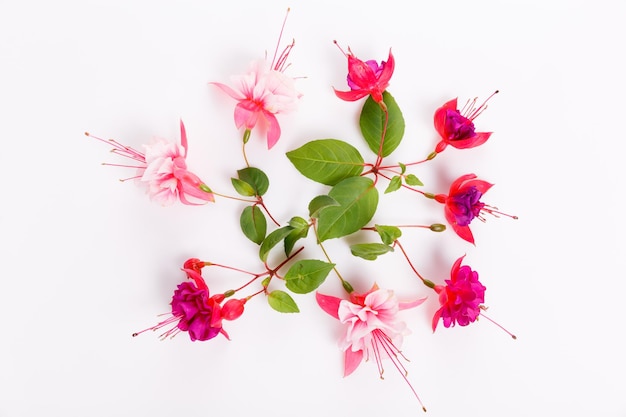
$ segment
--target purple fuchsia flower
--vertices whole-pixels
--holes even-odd
[[[444,211],[447,222],[451,225],[456,234],[470,243],[475,244],[474,238],[469,226],[473,219],[477,218],[484,222],[483,212],[496,216],[503,215],[516,219],[518,217],[505,214],[497,210],[497,208],[489,206],[480,201],[482,195],[488,191],[493,185],[483,180],[477,179],[476,174],[466,174],[455,180],[451,185],[448,195],[440,194],[434,196],[435,200],[445,205]]]
[[[440,153],[449,145],[459,149],[464,149],[476,147],[486,142],[493,132],[476,132],[473,121],[487,108],[486,104],[489,99],[499,92],[496,91],[479,106],[475,108],[477,99],[469,100],[461,110],[457,110],[457,98],[452,99],[436,110],[434,117],[434,123],[436,131],[440,134],[441,140],[436,146],[435,153]]]
[[[136,179],[140,185],[145,187],[151,199],[159,202],[163,205],[171,205],[178,199],[184,204],[191,205],[214,201],[214,196],[209,187],[204,184],[197,175],[188,170],[186,162],[188,146],[185,128],[181,119],[180,123],[181,137],[181,144],[175,143],[162,138],[155,138],[151,144],[144,146],[145,154],[130,147],[113,140],[106,140],[84,133],[88,136],[113,146],[112,152],[136,161],[137,165],[104,164],[137,169],[137,175],[123,180]]]
[[[478,273],[466,265],[460,266],[464,256],[456,260],[451,269],[450,280],[445,280],[446,286],[435,285],[434,289],[439,295],[439,300],[441,307],[435,312],[432,322],[433,333],[435,331],[439,321],[443,318],[443,325],[448,328],[457,324],[461,326],[466,326],[475,321],[478,317],[483,306],[486,287],[480,283]]]
[[[316,298],[319,306],[330,315],[346,325],[344,334],[340,341],[339,348],[345,352],[344,377],[349,375],[355,371],[363,360],[375,359],[381,378],[384,370],[382,360],[390,358],[393,364],[400,372],[412,391],[419,400],[419,396],[409,382],[406,376],[406,370],[399,359],[404,357],[399,349],[402,343],[403,336],[409,333],[405,323],[397,317],[398,311],[418,306],[426,300],[425,298],[405,303],[398,302],[393,290],[379,289],[375,284],[371,290],[363,294],[352,292],[348,300],[317,293]]]
[[[387,61],[381,61],[380,64],[374,60],[362,61],[354,56],[349,47],[347,55],[342,49],[342,51],[348,60],[348,70],[347,81],[350,91],[339,91],[334,89],[336,95],[341,99],[347,101],[356,101],[366,96],[370,95],[375,102],[384,106],[383,97],[383,93],[387,88],[394,71],[395,61],[390,49],[389,54]]]

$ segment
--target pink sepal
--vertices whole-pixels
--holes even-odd
[[[338,313],[339,305],[342,300],[339,298],[333,296],[325,295],[320,293],[316,293],[316,300],[321,309],[339,321]]]

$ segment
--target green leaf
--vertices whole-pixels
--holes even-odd
[[[296,217],[291,218],[289,222],[289,226],[293,227],[295,229],[300,229],[298,230],[307,229],[308,231],[309,225],[309,224],[306,219],[303,218],[298,216],[294,216]]]
[[[260,245],[264,239],[266,234],[267,226],[266,218],[260,209],[256,206],[249,206],[244,208],[240,217],[240,226],[245,236],[256,244]]]
[[[261,285],[265,288],[267,288],[271,280],[271,276],[268,276],[262,280]]]
[[[335,265],[330,263],[325,262],[318,260],[302,260],[295,263],[294,264],[285,275],[285,284],[288,289],[295,293],[302,294],[308,293],[318,288],[325,280],[329,273]]]
[[[401,188],[402,182],[401,177],[399,176],[394,176],[391,180],[389,184],[384,193],[389,193],[395,191],[396,191]]]
[[[376,230],[378,233],[381,239],[385,244],[390,245],[396,240],[401,237],[402,233],[400,229],[395,226],[391,226],[375,225]]]
[[[401,168],[401,174],[404,174],[406,171],[406,165],[401,163],[399,163],[399,167]]]
[[[327,207],[323,210],[319,212],[318,229],[318,237],[320,242],[328,239],[346,236],[357,231],[371,220],[376,210],[378,202],[378,192],[371,179],[364,177],[352,177],[343,180],[332,188],[328,195],[336,201],[340,205]]]
[[[236,191],[236,192],[243,196],[253,196],[255,195],[255,191],[253,187],[249,184],[239,179],[235,178],[231,178],[231,182],[234,187]]]
[[[339,206],[339,203],[331,197],[327,195],[321,195],[316,197],[310,202],[308,207],[309,211],[309,217],[314,218],[319,217],[319,212],[326,207]]]
[[[288,257],[290,255],[296,242],[300,239],[304,238],[308,235],[308,231],[310,226],[306,220],[300,217],[293,217],[289,222],[289,226],[293,227],[293,230],[285,237],[284,242],[284,247],[285,253]]]
[[[300,312],[295,302],[291,296],[287,293],[283,291],[279,290],[275,290],[268,294],[268,302],[271,307],[275,310],[279,312],[286,313],[295,313]]]
[[[405,179],[406,184],[413,186],[423,186],[424,184],[413,174],[408,174]]]
[[[350,246],[351,252],[354,256],[357,256],[367,260],[375,260],[379,256],[389,252],[393,252],[394,250],[392,247],[381,243],[365,243],[361,244],[355,244]]]
[[[363,170],[364,164],[364,160],[356,148],[346,142],[335,139],[319,139],[307,143],[301,147],[295,150],[287,152],[286,155],[300,173],[306,177],[317,182],[328,185],[334,185],[346,178],[360,175]]]
[[[383,92],[383,100],[387,107],[388,113],[388,122],[386,132],[384,129],[385,125],[385,114],[379,105],[370,96],[366,101],[362,110],[359,122],[362,134],[371,150],[378,156],[382,134],[385,131],[385,135],[382,152],[383,157],[390,155],[398,146],[403,138],[405,127],[405,122],[402,113],[395,100],[388,91]]]
[[[261,244],[259,252],[259,256],[262,261],[266,263],[269,252],[275,246],[289,234],[293,229],[291,226],[284,226],[273,231],[265,238]]]
[[[269,187],[269,180],[266,174],[261,170],[257,168],[252,167],[248,167],[237,171],[239,179],[244,182],[251,186],[255,193],[254,195],[262,196],[266,193]]]

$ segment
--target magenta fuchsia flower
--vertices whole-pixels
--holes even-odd
[[[445,280],[446,286],[435,285],[434,289],[439,295],[439,301],[441,306],[435,313],[432,322],[433,333],[434,332],[440,319],[443,319],[443,325],[448,328],[457,324],[461,326],[465,326],[477,320],[483,306],[486,287],[480,283],[478,273],[466,265],[460,266],[464,256],[462,256],[453,264],[449,280]]]
[[[458,236],[471,243],[475,244],[474,238],[469,226],[474,218],[485,221],[481,214],[487,213],[495,216],[504,215],[516,219],[518,217],[505,214],[499,211],[494,207],[489,206],[480,201],[482,195],[488,191],[493,185],[485,181],[478,179],[475,174],[466,174],[455,180],[451,185],[448,195],[440,194],[434,196],[435,200],[446,205],[444,209],[446,219]]]
[[[200,270],[205,263],[193,258],[185,262],[183,270],[192,281],[186,281],[178,285],[171,300],[171,316],[154,326],[133,334],[134,337],[148,330],[157,330],[169,325],[175,325],[162,333],[161,338],[173,337],[182,331],[187,332],[192,341],[204,341],[209,340],[222,333],[229,340],[229,336],[222,326],[222,320],[235,320],[243,314],[244,310],[245,299],[232,299],[221,305],[225,298],[224,294],[218,294],[210,296],[208,287],[201,274]]]
[[[383,93],[387,88],[394,71],[395,61],[390,49],[387,61],[383,61],[379,64],[374,60],[362,61],[354,56],[351,50],[348,47],[348,54],[342,51],[348,60],[348,70],[347,81],[350,91],[339,91],[334,89],[336,95],[341,99],[347,101],[355,101],[370,95],[375,102],[384,105],[383,98]]]
[[[147,188],[147,192],[151,199],[155,200],[164,205],[171,205],[177,200],[189,205],[203,203],[208,201],[213,202],[215,197],[208,187],[201,181],[199,177],[187,169],[186,158],[188,148],[186,132],[182,120],[180,124],[181,134],[181,144],[174,143],[162,138],[155,138],[151,144],[144,145],[145,153],[136,150],[131,147],[123,145],[114,140],[104,140],[86,133],[86,135],[109,144],[113,146],[112,152],[131,159],[137,162],[135,166],[109,164],[105,165],[123,166],[137,169],[137,175],[123,180],[134,179]],[[194,199],[199,202],[193,202],[189,199]]]
[[[330,315],[346,325],[344,334],[338,346],[345,352],[344,377],[354,372],[363,360],[375,359],[381,378],[383,373],[382,359],[390,358],[393,364],[400,372],[418,399],[417,394],[406,377],[406,370],[399,359],[404,357],[399,349],[404,335],[409,333],[404,322],[397,317],[398,311],[418,306],[423,303],[426,298],[419,299],[408,303],[399,303],[392,290],[379,289],[375,284],[371,290],[364,294],[351,293],[349,300],[342,299],[317,293],[316,298],[319,306]]]
[[[435,153],[440,153],[449,145],[459,149],[464,149],[476,147],[486,142],[493,132],[476,132],[473,121],[487,108],[486,102],[498,92],[497,90],[484,102],[476,108],[476,98],[467,102],[465,106],[460,110],[457,109],[457,97],[447,102],[435,112],[434,119],[435,130],[439,133],[441,140],[436,146]]]

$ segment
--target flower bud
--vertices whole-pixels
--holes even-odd
[[[201,273],[201,269],[205,266],[204,262],[197,258],[191,258],[187,260],[184,263],[183,269],[189,269],[199,273]]]
[[[238,318],[243,314],[244,310],[245,299],[230,299],[222,306],[221,313],[222,318],[226,320],[234,320]]]
[[[433,224],[430,226],[430,230],[434,232],[442,232],[446,230],[446,226],[442,224]]]

